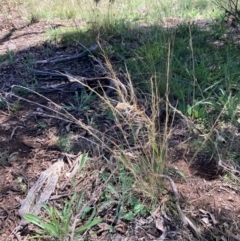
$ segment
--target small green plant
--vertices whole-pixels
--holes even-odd
[[[132,197],[129,203],[128,211],[124,214],[123,219],[128,220],[126,221],[131,221],[134,217],[139,216],[145,216],[149,214],[149,210],[146,207],[146,206],[141,203],[139,203],[138,199],[134,197]]]
[[[65,241],[72,233],[74,231],[74,240],[79,240],[79,236],[84,232],[104,220],[101,218],[95,218],[96,213],[96,209],[88,206],[84,206],[84,191],[79,192],[74,192],[74,193],[70,200],[65,202],[61,210],[55,207],[50,206],[43,203],[42,205],[45,211],[46,211],[47,217],[41,218],[36,215],[32,214],[25,214],[24,217],[27,221],[35,225],[40,229],[36,231],[38,233],[31,238],[50,238],[54,237],[61,241]],[[81,172],[88,158],[87,154],[83,154],[79,157],[78,164],[78,173]],[[73,223],[76,216],[80,216],[79,217],[74,230],[72,230]],[[72,181],[74,187],[75,183],[74,177]]]
[[[187,106],[187,112],[188,116],[189,116],[194,119],[197,119],[206,117],[207,111],[206,107],[206,103],[202,102],[199,102],[192,106],[188,105]]]
[[[44,129],[48,126],[47,125],[44,121],[40,121],[39,123],[38,121],[38,127],[39,127],[43,129]]]
[[[76,111],[81,113],[82,112],[90,109],[90,105],[97,97],[92,91],[88,92],[85,90],[84,90],[80,92],[82,93],[76,92],[75,91],[74,102],[72,103],[73,102],[69,102],[69,105],[65,106],[65,109],[69,111]]]
[[[48,220],[43,220],[35,215],[31,214],[25,214],[24,217],[26,220],[39,227],[41,229],[36,232],[39,233],[32,238],[38,238],[42,237],[45,238],[49,238],[54,237],[59,239],[60,240],[64,240],[66,236],[70,233],[70,223],[72,214],[70,209],[68,209],[68,204],[66,204],[62,212],[58,210],[58,209],[54,207],[50,207],[45,204],[43,204],[43,208],[47,211],[49,218]]]
[[[10,110],[14,112],[19,111],[22,107],[20,103],[18,102],[14,102],[14,103],[10,105]]]
[[[14,158],[15,158],[18,153],[19,152],[14,152],[10,154],[8,153],[10,152],[6,151],[1,153],[0,154],[0,166],[4,166],[9,165]]]
[[[67,135],[63,135],[65,136],[59,136],[57,142],[57,146],[58,144],[60,148],[65,151],[69,151],[71,149],[70,144],[70,137]]]
[[[27,189],[27,186],[25,182],[24,183],[24,178],[20,176],[18,177],[17,178],[17,182],[21,191],[25,193],[26,193]]]
[[[24,97],[28,95],[29,94],[29,90],[28,89],[24,87],[22,88],[19,86],[13,86],[13,89],[12,87],[13,92],[21,97]]]
[[[235,118],[236,115],[238,111],[238,107],[240,103],[240,96],[239,94],[235,94],[234,97],[231,92],[229,94],[225,91],[222,89],[220,89],[219,103],[221,106],[225,106],[226,110],[226,111],[224,114],[224,116],[226,120],[230,120],[232,122]]]
[[[11,65],[15,64],[14,63],[15,56],[15,52],[10,50],[8,51],[7,51],[6,55],[8,63]]]
[[[62,211],[58,210],[57,208],[48,206],[45,204],[43,204],[43,207],[46,211],[49,217],[48,219],[42,219],[35,215],[31,214],[25,214],[24,217],[26,220],[40,228],[40,230],[37,230],[37,234],[32,237],[35,238],[50,238],[55,237],[62,241],[66,240],[67,237],[71,234],[72,230],[72,224],[73,212],[74,206],[81,197],[75,193],[69,202],[65,202],[64,206]],[[75,236],[77,241],[77,237],[87,230],[104,220],[101,218],[95,218],[92,216],[80,227],[75,228]],[[84,214],[86,219],[87,211],[89,211],[87,206]]]
[[[33,13],[32,13],[28,16],[28,20],[30,24],[38,23],[40,19],[41,18],[37,15],[39,14]]]
[[[2,97],[0,97],[0,108],[2,109],[6,109],[8,104],[7,104],[6,100]]]
[[[27,69],[28,67],[33,65],[36,60],[36,56],[32,53],[29,53],[24,60],[23,64],[26,66]]]
[[[119,176],[113,176],[112,182],[108,183],[105,190],[103,192],[101,197],[102,205],[99,210],[99,211],[103,210],[106,206],[113,205],[117,205],[117,209],[115,219],[118,220],[122,219],[130,221],[138,215],[143,216],[150,213],[145,206],[139,202],[137,198],[132,194],[134,181],[132,174],[125,170],[125,168],[120,165],[119,172],[120,172]],[[110,173],[103,173],[101,176],[105,182],[109,177]]]

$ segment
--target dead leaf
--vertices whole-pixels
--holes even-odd
[[[66,127],[66,131],[69,132],[70,132],[71,124],[73,123],[69,122]]]
[[[159,218],[157,220],[156,218],[155,224],[157,229],[161,231],[161,232],[165,232],[166,230],[165,226],[164,228],[164,223],[163,219]]]
[[[209,219],[207,218],[201,218],[201,219],[203,222],[204,223],[208,225],[209,225]]]
[[[199,209],[199,211],[203,214],[207,215],[208,212],[202,209]]]
[[[214,215],[209,212],[209,216],[210,216],[212,221],[214,225],[218,224],[218,222],[215,218]]]
[[[111,230],[110,229],[111,226],[106,223],[99,223],[97,226],[101,229],[99,231]]]
[[[132,110],[134,107],[128,103],[126,102],[120,102],[122,103],[118,103],[116,107],[116,109],[121,110]]]
[[[126,224],[127,223],[125,223],[120,220],[118,224],[115,226],[115,230],[122,234],[125,234],[127,229]]]
[[[42,206],[42,203],[46,202],[48,200],[55,189],[62,169],[64,167],[64,163],[63,160],[59,159],[59,161],[51,165],[49,168],[42,172],[38,179],[28,192],[27,196],[22,202],[22,204],[18,212],[22,219],[26,213],[37,215],[41,212],[40,211]]]
[[[15,127],[14,127],[11,134],[10,139],[11,140],[15,133],[18,128],[23,128],[21,126],[17,126]]]

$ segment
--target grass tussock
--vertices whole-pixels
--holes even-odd
[[[159,119],[160,113],[160,106],[164,106],[168,113],[168,99],[160,98],[156,82],[153,77],[150,81],[152,94],[143,96],[143,94],[137,92],[133,84],[129,75],[126,77],[124,85],[116,76],[116,72],[107,57],[104,53],[106,65],[102,67],[107,69],[114,86],[116,96],[113,98],[101,95],[93,89],[86,85],[89,90],[98,96],[105,109],[107,108],[113,117],[114,124],[108,133],[103,133],[96,129],[91,125],[87,125],[73,116],[66,110],[57,104],[52,102],[56,109],[55,114],[63,120],[74,123],[84,129],[92,136],[95,143],[95,154],[100,155],[106,155],[111,162],[116,163],[120,163],[131,173],[134,178],[134,190],[148,197],[155,199],[158,195],[162,186],[162,181],[157,175],[163,174],[167,155],[167,141],[170,130],[168,128],[168,116],[165,116],[164,123],[160,123]],[[143,100],[139,102],[140,96]]]

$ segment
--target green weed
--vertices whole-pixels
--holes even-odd
[[[6,109],[7,107],[7,101],[4,99],[6,98],[0,97],[0,108],[2,109]]]
[[[36,23],[40,21],[40,16],[36,13],[30,13],[32,14],[28,15],[27,19],[30,24],[32,24]]]
[[[13,161],[17,155],[18,153],[19,152],[14,152],[10,154],[8,151],[6,151],[1,153],[0,154],[0,166],[6,166],[11,164],[11,161]]]
[[[139,202],[139,201],[132,191],[134,183],[134,179],[131,173],[124,168],[119,165],[119,175],[113,177],[111,181],[107,185],[101,196],[101,200],[102,204],[99,208],[99,212],[110,206],[117,206],[117,210],[114,216],[115,221],[122,219],[130,221],[135,217],[139,215],[140,216],[144,216],[150,213],[145,206]],[[103,173],[101,176],[105,182],[109,177],[110,173]]]
[[[67,152],[71,150],[71,145],[70,136],[68,135],[61,135],[63,136],[59,136],[57,141],[57,145],[59,146],[61,150],[66,151],[67,151]]]
[[[24,218],[28,221],[40,228],[41,229],[36,232],[39,233],[31,238],[49,238],[54,237],[60,240],[64,241],[71,234],[72,230],[71,224],[74,213],[73,214],[74,205],[82,198],[76,193],[72,196],[71,201],[65,202],[63,209],[61,211],[54,207],[48,206],[45,204],[43,204],[43,207],[46,211],[49,217],[48,219],[42,219],[32,214],[24,214]],[[85,224],[81,225],[81,227],[77,227],[75,231],[75,235],[76,237],[80,235],[85,231],[89,229],[95,225],[103,221],[103,218],[95,218],[95,220],[93,216],[87,219]],[[85,212],[86,214],[88,207],[85,208]],[[86,218],[85,214],[82,217],[83,219]]]
[[[75,92],[75,94],[74,99],[73,97],[74,102],[69,102],[69,104],[64,106],[65,109],[69,111],[75,111],[79,113],[83,113],[82,112],[90,109],[90,103],[92,103],[97,97],[92,91],[88,92],[86,90],[82,90],[80,94],[77,92]]]
[[[10,109],[12,112],[16,112],[20,110],[22,107],[20,103],[19,102],[15,102],[10,105]]]
[[[74,193],[70,200],[65,202],[61,210],[55,207],[50,206],[43,203],[42,205],[45,211],[46,211],[47,217],[41,218],[33,214],[25,214],[24,217],[27,221],[35,225],[39,228],[36,232],[38,233],[31,238],[51,238],[53,237],[63,241],[68,237],[74,232],[74,240],[79,240],[79,236],[84,232],[92,227],[97,224],[104,220],[101,218],[95,218],[95,214],[94,209],[84,205],[84,191],[75,192]],[[88,158],[86,154],[80,156],[78,164],[78,173],[82,172],[82,169],[86,163]],[[76,225],[75,230],[72,230],[73,220],[79,213],[84,206],[84,209],[80,217],[82,221],[78,221]],[[72,182],[73,186],[75,182],[73,178]]]
[[[15,58],[16,55],[14,51],[8,50],[6,53],[6,58],[9,64],[12,65],[14,64]]]
[[[40,121],[39,123],[38,121],[38,127],[39,127],[43,129],[44,129],[48,126],[47,125],[44,121]]]

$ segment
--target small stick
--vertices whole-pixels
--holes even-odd
[[[169,176],[160,174],[159,175],[155,175],[166,179],[169,181],[172,188],[175,199],[177,210],[181,220],[182,221],[184,225],[188,226],[196,237],[200,240],[204,240],[199,231],[191,221],[185,216],[180,207],[179,201],[179,197],[178,192],[176,186],[174,182]]]
[[[90,52],[94,52],[97,51],[98,47],[98,45],[96,44],[94,45],[93,45],[88,49],[90,50],[87,50],[79,54],[74,55],[60,58],[56,59],[57,58],[46,60],[40,60],[35,62],[35,64],[39,64],[54,63],[60,63],[69,61],[81,58],[88,56],[88,55]]]

